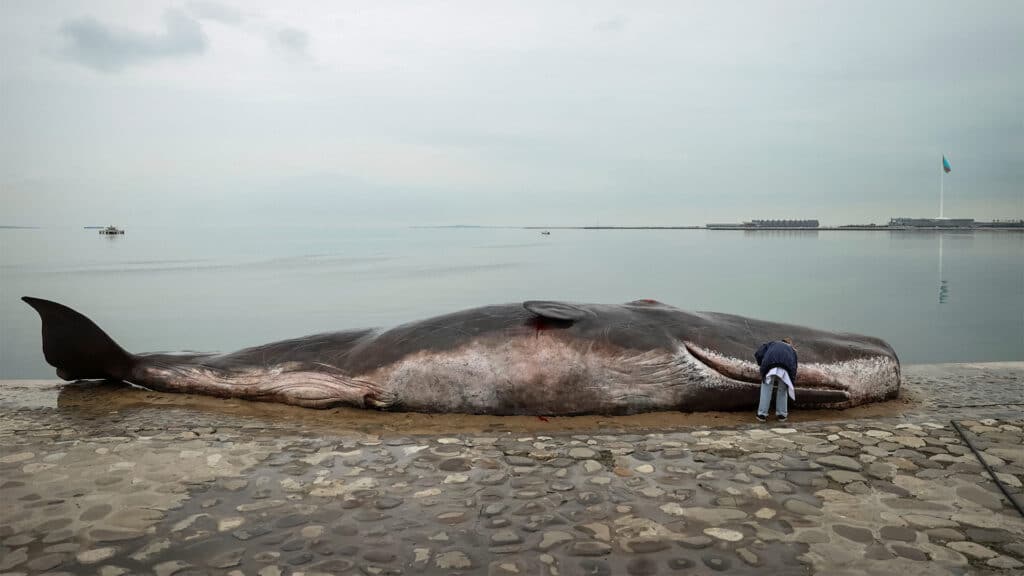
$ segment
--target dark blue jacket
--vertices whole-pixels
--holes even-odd
[[[789,375],[791,380],[795,386],[796,380],[798,363],[797,354],[794,348],[786,343],[781,341],[771,341],[761,345],[759,349],[755,352],[754,356],[760,367],[761,380],[763,381],[770,370],[775,367],[782,367]]]

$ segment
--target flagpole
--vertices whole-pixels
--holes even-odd
[[[942,219],[943,218],[944,198],[944,178],[945,170],[944,166],[940,166],[940,214],[939,218]]]

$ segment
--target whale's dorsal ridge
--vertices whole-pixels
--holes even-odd
[[[570,303],[555,301],[525,301],[522,306],[527,310],[540,317],[552,320],[569,321],[577,321],[582,319],[592,313],[585,309]]]

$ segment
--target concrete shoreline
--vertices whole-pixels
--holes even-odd
[[[418,226],[410,226],[414,229],[508,229],[531,230],[720,230],[765,232],[778,231],[878,231],[913,232],[1019,232],[1024,233],[1024,227],[1020,226],[931,227],[867,225],[849,225],[809,227],[766,227],[713,225],[643,226],[616,226],[612,225],[574,226]]]
[[[0,390],[0,574],[250,574],[264,576],[287,574],[711,574],[721,572],[759,574],[1011,574],[1024,569],[1024,523],[949,423],[955,418],[1018,500],[1024,477],[1024,362],[906,366],[904,395],[886,405],[821,414],[793,412],[788,423],[753,424],[748,414],[680,414],[572,419],[500,418],[387,414],[362,411],[316,411],[103,386],[60,386],[53,382],[3,381]]]
[[[703,226],[553,226],[549,227],[537,226],[530,226],[518,228],[525,230],[699,230],[732,231],[767,232],[781,231],[800,232],[862,231],[926,233],[945,232],[1011,232],[1024,233],[1024,227],[996,227],[992,226],[967,228],[963,227],[905,227],[882,225],[877,226],[863,225],[844,225],[840,226],[794,227],[715,226],[711,227]]]

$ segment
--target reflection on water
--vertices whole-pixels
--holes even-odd
[[[938,276],[939,280],[939,288],[938,303],[943,305],[947,301],[949,293],[948,281],[943,277],[943,243],[944,235],[939,232],[938,237],[939,248],[938,252],[939,256],[939,272]]]
[[[939,289],[938,304],[944,304],[948,296],[948,288],[947,283],[943,276],[943,236],[940,232],[938,235],[938,260],[939,264],[938,271]]]
[[[750,230],[743,230],[745,236],[760,237],[818,237],[819,231],[815,229],[752,229]]]
[[[971,230],[937,230],[933,231],[919,231],[911,232],[907,231],[895,232],[899,234],[924,234],[928,235],[933,234],[937,237],[938,249],[938,304],[947,304],[950,294],[950,287],[949,282],[944,273],[944,243],[947,235],[952,236],[955,241],[962,242],[973,242],[975,232]]]

